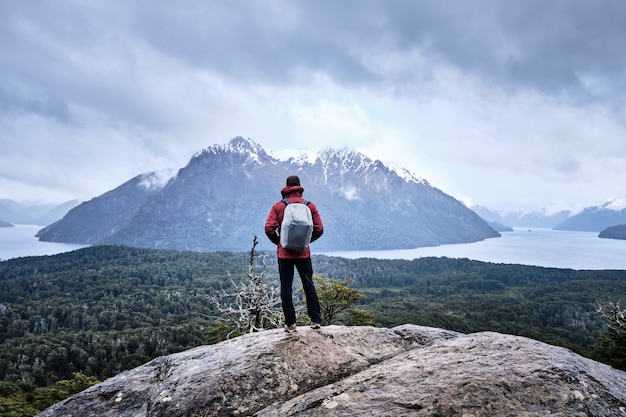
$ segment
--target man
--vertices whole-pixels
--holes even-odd
[[[285,318],[285,331],[296,331],[296,316],[292,296],[292,287],[294,276],[294,266],[300,276],[305,294],[308,314],[311,321],[311,328],[319,330],[321,323],[320,308],[317,293],[312,279],[313,273],[309,246],[301,252],[297,252],[281,247],[279,235],[286,204],[281,200],[274,204],[270,210],[265,225],[265,233],[272,242],[277,245],[278,264],[281,286],[281,295],[282,307]],[[282,197],[293,203],[304,203],[302,196],[304,191],[298,176],[292,175],[287,178],[286,185],[281,191]],[[309,203],[313,223],[312,242],[319,238],[323,233],[323,224],[317,208],[313,203]]]

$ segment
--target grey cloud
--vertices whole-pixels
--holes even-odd
[[[455,141],[468,135],[466,123],[476,128],[475,137],[503,137],[495,159],[489,151],[478,150],[483,158],[511,161],[500,157],[533,134],[554,142],[553,125],[564,126],[569,135],[606,143],[606,154],[615,155],[626,124],[618,111],[626,83],[626,56],[621,52],[626,40],[626,3],[618,0],[444,0],[317,0],[313,1],[261,0],[214,1],[116,0],[67,0],[62,2],[34,1],[0,1],[0,83],[0,124],[5,132],[13,130],[33,151],[33,166],[46,167],[54,158],[41,152],[41,143],[65,143],[79,155],[98,155],[104,171],[116,159],[115,171],[134,172],[136,165],[181,153],[177,161],[210,142],[222,142],[239,133],[262,142],[292,143],[294,148],[307,146],[320,135],[330,141],[357,144],[392,137],[419,145],[419,140],[465,149]],[[551,161],[535,168],[570,174],[582,173],[588,178],[589,162],[582,158]],[[8,149],[18,172],[28,158]],[[102,152],[101,144],[131,158],[125,161]],[[353,106],[363,117],[336,110]],[[58,162],[65,167],[70,159],[59,153]],[[574,113],[549,112],[557,108],[575,109]],[[491,175],[495,164],[480,164]],[[441,174],[469,180],[469,175]],[[451,156],[438,152],[432,160]],[[590,120],[594,108],[602,115]],[[22,114],[37,114],[33,122]],[[591,103],[596,106],[572,106]]]
[[[620,49],[626,39],[626,3],[610,0],[570,0],[507,2],[488,0],[435,2],[406,0],[387,2],[363,0],[359,1],[323,1],[292,3],[277,3],[249,1],[220,4],[187,1],[172,7],[135,9],[135,31],[156,49],[189,62],[242,80],[280,83],[301,82],[300,74],[322,72],[344,84],[378,84],[410,80],[412,69],[403,74],[380,74],[370,63],[386,52],[409,54],[414,51],[422,52],[429,63],[450,65],[462,71],[499,84],[504,89],[538,89],[547,93],[576,95],[581,99],[605,98],[602,93],[588,88],[588,80],[597,80],[600,84],[619,87],[625,84],[624,68],[626,60]],[[366,54],[371,62],[362,58]]]
[[[0,49],[11,52],[0,55],[0,105],[3,110],[3,116],[32,113],[68,124],[79,117],[74,112],[81,108],[104,119],[126,122],[130,124],[146,124],[158,127],[166,117],[155,112],[149,99],[143,98],[133,84],[133,80],[141,79],[144,74],[137,74],[142,69],[136,66],[136,57],[125,41],[132,42],[127,26],[125,9],[96,2],[66,2],[62,4],[45,2],[12,2],[10,7],[4,3],[5,14],[0,18]]]
[[[66,103],[60,97],[47,96],[41,97],[33,96],[17,87],[8,83],[4,83],[0,79],[0,111],[4,114],[22,115],[27,114],[36,114],[42,117],[55,119],[62,123],[69,123],[72,117]]]
[[[405,1],[385,3],[388,18],[385,29],[393,34],[399,48],[406,50],[414,48],[425,50],[430,56],[465,71],[494,82],[498,81],[503,88],[531,88],[545,91],[550,94],[574,94],[593,99],[594,92],[587,89],[581,77],[595,77],[611,85],[624,86],[626,57],[619,51],[626,40],[626,3],[609,0],[598,1],[582,0],[575,1],[561,0],[550,1],[530,0],[519,2],[504,2],[491,0],[431,2]]]
[[[196,66],[204,67],[218,72],[229,78],[239,78],[245,81],[260,81],[282,84],[302,81],[300,73],[323,72],[342,82],[370,82],[377,76],[349,51],[357,42],[364,42],[375,33],[370,33],[355,18],[358,14],[337,6],[333,3],[295,3],[278,3],[282,8],[273,8],[271,2],[241,1],[220,4],[196,2],[185,2],[182,7],[170,8],[155,8],[145,11],[138,11],[135,22],[136,32],[156,49],[168,55],[176,56]],[[359,9],[355,3],[353,11]]]
[[[2,59],[2,66],[9,71],[19,71],[36,61],[41,64],[29,67],[56,72],[57,82],[71,83],[59,72],[76,70],[66,57],[56,57],[59,68],[46,68],[46,63],[54,61],[50,51],[23,32],[24,23],[39,28],[40,36],[49,36],[69,50],[87,51],[97,44],[118,44],[122,50],[124,39],[148,45],[166,56],[177,58],[200,70],[209,70],[242,82],[284,84],[307,82],[311,74],[322,73],[345,85],[382,85],[415,81],[422,68],[407,68],[403,72],[383,73],[374,64],[387,53],[410,54],[416,51],[424,55],[427,66],[448,65],[507,89],[536,89],[551,94],[569,94],[583,99],[606,98],[606,92],[624,86],[626,57],[620,51],[626,40],[626,3],[610,0],[569,0],[506,2],[491,0],[453,0],[444,2],[400,0],[386,2],[371,0],[292,2],[243,1],[218,3],[187,0],[178,2],[163,2],[157,6],[150,1],[69,3],[62,7],[57,4],[21,2],[13,3],[8,15],[14,18],[2,32],[4,47],[16,47],[18,64]],[[35,81],[46,82],[42,75],[30,74]],[[606,87],[593,90],[589,82]]]

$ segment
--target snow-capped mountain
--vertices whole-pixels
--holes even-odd
[[[581,212],[570,217],[553,228],[557,230],[586,231],[600,232],[609,227],[619,225],[626,224],[626,199],[618,198],[613,198],[601,205],[588,207]]]
[[[566,220],[572,213],[568,210],[563,210],[555,212],[549,212],[545,209],[541,209],[530,211],[510,211],[506,212],[490,210],[491,209],[478,205],[469,205],[471,209],[488,222],[513,227],[525,227],[552,228]]]
[[[253,234],[257,235],[265,250],[274,247],[264,236],[263,226],[271,205],[280,199],[280,192],[288,175],[300,175],[306,198],[318,205],[325,227],[324,236],[313,244],[314,251],[394,249],[471,242],[499,236],[486,222],[460,202],[404,169],[391,167],[352,150],[326,150],[315,155],[300,155],[281,159],[268,153],[254,141],[237,137],[225,145],[213,145],[199,152],[168,181],[155,181],[153,173],[134,178],[122,185],[73,209],[61,220],[41,230],[38,235],[41,240],[94,244],[108,243],[142,247],[202,251],[247,251],[251,246]]]

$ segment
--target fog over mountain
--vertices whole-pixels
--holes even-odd
[[[299,174],[307,198],[315,202],[320,210],[325,226],[325,235],[313,244],[315,250],[362,250],[412,248],[450,243],[467,243],[500,236],[485,221],[459,201],[406,170],[389,166],[349,149],[328,149],[313,156],[302,155],[284,160],[268,153],[256,142],[238,136],[225,145],[213,145],[197,153],[175,176],[163,183],[155,172],[138,176],[116,188],[73,209],[61,220],[41,230],[39,240],[91,244],[123,244],[131,246],[201,251],[249,250],[253,234],[260,236],[263,248],[273,247],[263,236],[264,221],[272,204],[280,199],[280,189],[284,186],[286,175]]]

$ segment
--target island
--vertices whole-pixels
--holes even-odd
[[[605,229],[599,233],[598,238],[604,238],[615,239],[626,240],[626,224],[622,224],[620,225],[612,226]]]

